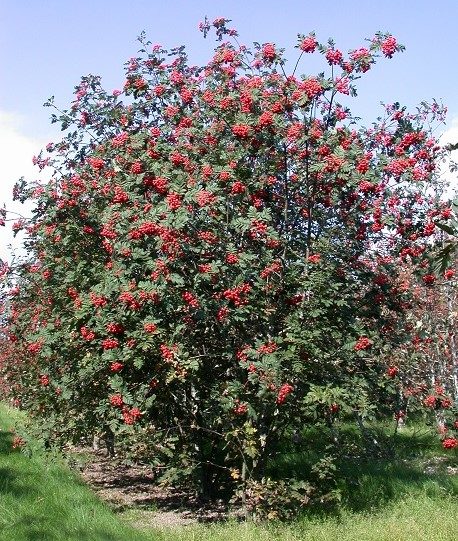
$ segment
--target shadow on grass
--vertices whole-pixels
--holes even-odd
[[[7,432],[0,430],[0,455],[6,455],[12,452],[12,441],[11,434]]]
[[[458,460],[454,453],[445,456],[438,443],[437,437],[426,430],[415,430],[388,437],[386,429],[374,430],[373,434],[379,443],[378,449],[368,450],[356,430],[344,428],[341,433],[342,439],[342,447],[335,462],[336,468],[335,482],[329,482],[329,489],[337,488],[341,496],[340,503],[305,510],[307,514],[330,515],[338,514],[342,507],[354,512],[365,512],[379,510],[401,500],[407,496],[425,495],[438,499],[449,496],[458,496],[458,476],[447,470],[447,466],[458,467]],[[269,474],[275,478],[291,478],[311,480],[313,467],[329,450],[330,438],[321,430],[312,429],[306,432],[299,447],[289,445],[282,454],[269,468]],[[430,469],[426,466],[432,462],[437,466]],[[327,488],[322,484],[324,493]],[[315,484],[321,484],[315,479]]]
[[[33,486],[21,484],[17,474],[14,469],[2,467],[0,469],[0,499],[7,496],[12,497],[16,500],[25,500],[37,494],[37,492]]]
[[[12,434],[5,430],[9,419],[4,414],[0,424],[0,541],[139,541],[145,538],[140,532],[136,532],[119,522],[115,518],[103,504],[93,496],[81,480],[55,461],[49,458],[37,456],[30,458],[18,449],[12,449]]]
[[[10,496],[18,500],[22,499],[26,499],[36,494],[35,488],[20,482],[17,465],[21,458],[19,455],[19,451],[11,449],[11,433],[0,431],[0,460],[4,465],[0,466],[0,497]]]
[[[349,463],[341,465],[340,470],[342,474],[339,484],[342,494],[342,503],[351,510],[359,512],[378,509],[400,500],[407,495],[427,494],[433,497],[443,497],[447,495],[458,495],[458,481],[450,475],[428,475],[418,466],[411,466],[404,462],[375,460],[367,463]]]

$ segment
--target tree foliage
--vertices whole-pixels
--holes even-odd
[[[422,104],[413,115],[396,103],[384,107],[383,115],[369,128],[363,128],[339,100],[356,95],[355,83],[382,56],[390,58],[402,48],[391,35],[379,33],[365,46],[343,55],[332,41],[320,45],[313,34],[297,36],[298,55],[322,54],[327,70],[314,77],[289,72],[281,49],[271,43],[240,46],[223,18],[200,26],[205,34],[214,28],[221,42],[206,67],[190,66],[184,47],[167,51],[141,37],[142,50],[127,63],[124,89],[108,93],[97,76],[82,77],[70,108],[52,116],[67,134],[35,159],[38,166],[52,168],[49,183],[17,183],[16,198],[36,203],[32,218],[15,226],[27,230],[27,258],[10,273],[11,290],[6,304],[8,342],[28,354],[4,359],[13,394],[22,407],[41,419],[42,435],[50,442],[85,441],[100,431],[136,456],[155,464],[170,481],[184,476],[207,494],[260,480],[283,440],[306,425],[330,426],[339,414],[365,419],[383,404],[392,416],[392,392],[386,376],[392,353],[407,338],[403,323],[411,301],[410,291],[403,286],[399,263],[408,260],[428,284],[431,274],[422,263],[436,222],[446,223],[451,210],[439,200],[440,182],[435,168],[440,149],[430,131],[430,122],[441,120],[443,111],[437,104]]]

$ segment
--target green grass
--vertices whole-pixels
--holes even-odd
[[[458,477],[446,474],[446,464],[457,466],[456,453],[448,453],[447,462],[442,463],[436,473],[428,475],[423,472],[426,461],[443,453],[436,439],[425,433],[407,429],[399,436],[396,445],[398,460],[382,460],[366,457],[341,463],[342,478],[340,482],[343,498],[340,508],[323,512],[308,512],[292,523],[260,525],[232,522],[210,525],[199,525],[162,529],[134,529],[131,525],[137,521],[143,522],[141,510],[129,510],[116,514],[102,502],[61,462],[38,452],[29,457],[17,450],[11,450],[11,436],[7,429],[19,418],[18,412],[0,404],[0,541],[229,541],[412,541],[454,541],[456,537],[458,509]],[[286,472],[298,472],[310,458],[306,453],[288,453],[279,467]]]
[[[438,499],[447,494],[458,505],[458,476],[448,474],[447,467],[458,468],[458,453],[443,450],[436,433],[421,423],[416,423],[405,428],[394,437],[388,437],[391,427],[387,424],[378,423],[371,428],[373,434],[389,457],[384,458],[376,457],[370,452],[364,452],[359,433],[350,426],[341,427],[341,436],[347,446],[347,458],[342,458],[337,463],[339,474],[338,485],[342,495],[340,510],[344,509],[348,512],[373,512],[409,497],[420,498],[425,495]],[[305,436],[303,448],[298,452],[287,452],[277,461],[276,466],[286,477],[300,477],[302,472],[310,469],[310,464],[316,461],[325,453],[323,438],[317,437],[318,431],[312,428]],[[435,470],[433,475],[424,472],[428,465]]]
[[[78,477],[56,459],[51,459],[39,454],[30,458],[19,451],[11,449],[11,436],[7,429],[18,419],[18,413],[0,404],[0,541],[139,541],[155,539],[154,536],[139,533],[120,519],[87,488]]]
[[[249,524],[233,524],[192,527],[174,535],[164,532],[159,539],[174,541],[301,541],[447,541],[456,541],[457,515],[457,504],[448,498],[429,497],[426,495],[421,498],[408,497],[400,501],[394,506],[389,506],[377,513],[366,514],[343,512],[337,516],[320,518],[307,518],[292,525],[260,526]]]

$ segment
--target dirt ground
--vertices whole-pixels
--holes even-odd
[[[226,506],[221,502],[210,504],[199,501],[194,495],[176,490],[163,488],[157,485],[152,471],[147,466],[137,465],[129,465],[115,458],[108,458],[104,452],[85,449],[82,453],[85,458],[79,467],[83,479],[97,494],[102,500],[106,501],[115,512],[127,512],[132,511],[136,526],[141,527],[153,526],[158,527],[165,527],[184,526],[201,522],[211,522],[227,519],[229,515]]]

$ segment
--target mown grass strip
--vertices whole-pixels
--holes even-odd
[[[140,533],[121,521],[104,503],[100,501],[82,481],[63,464],[40,455],[29,457],[11,447],[11,435],[8,428],[18,419],[18,413],[0,404],[0,541],[134,541],[153,540],[156,536]]]
[[[442,473],[425,475],[415,457],[404,466],[387,464],[381,468],[380,463],[368,464],[357,472],[353,471],[349,477],[360,479],[356,486],[344,486],[344,502],[340,509],[328,514],[306,514],[293,523],[260,525],[234,522],[160,529],[135,529],[128,523],[140,520],[137,512],[132,510],[116,515],[82,482],[78,475],[70,471],[63,463],[39,453],[29,457],[11,447],[11,434],[8,428],[20,418],[18,412],[0,404],[0,541],[300,541],[439,541],[456,541],[458,525],[458,477]],[[416,450],[411,448],[409,454]]]

